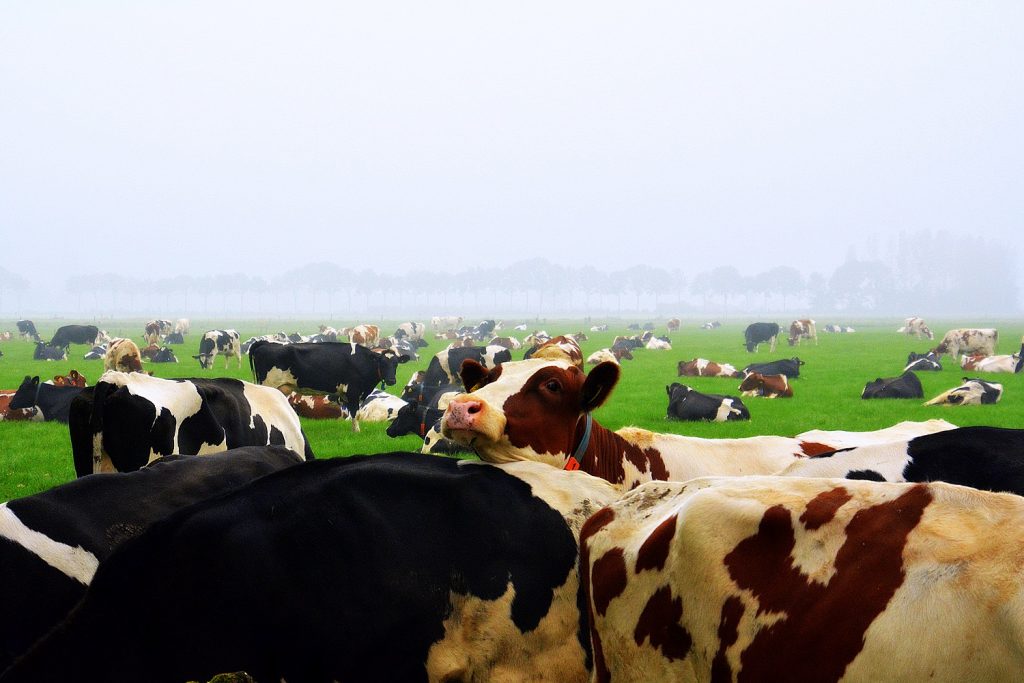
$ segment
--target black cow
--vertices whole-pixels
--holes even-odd
[[[157,363],[177,363],[178,361],[171,348],[165,346],[160,349],[156,353],[152,358],[152,362]]]
[[[800,371],[800,366],[805,365],[805,362],[796,357],[789,359],[783,359],[762,363],[756,363],[746,366],[743,370],[743,374],[758,373],[765,375],[774,375],[781,374],[785,375],[790,379],[799,377]]]
[[[102,375],[95,386],[84,390],[71,406],[69,426],[75,469],[78,476],[99,472],[137,470],[156,457],[173,454],[191,455],[221,451],[246,446],[283,445],[311,460],[313,454],[302,431],[298,417],[282,393],[230,378],[199,379],[161,379],[144,374],[109,371]]]
[[[92,347],[84,356],[84,360],[103,360],[105,357],[107,348],[106,344],[100,344]]]
[[[64,347],[54,347],[40,341],[36,343],[33,355],[33,360],[62,361],[67,359],[67,349]]]
[[[205,681],[218,672],[244,670],[260,681],[326,681],[585,680],[592,660],[577,571],[579,527],[592,512],[615,500],[617,492],[606,482],[537,463],[477,464],[407,452],[303,463],[266,476],[232,492],[183,509],[152,526],[101,563],[86,594],[69,618],[6,673],[5,681]]]
[[[908,356],[907,363],[903,371],[941,371],[942,367],[940,361],[941,355],[937,354],[933,351],[930,351],[925,354],[919,354],[912,351]]]
[[[770,343],[770,352],[775,352],[777,337],[780,331],[780,326],[776,323],[757,322],[751,324],[746,328],[744,333],[745,339],[745,346],[748,352],[756,352],[760,343]]]
[[[301,462],[298,455],[281,446],[240,448],[235,451],[198,458],[168,456],[137,472],[97,475],[62,484],[44,492],[0,505],[0,603],[11,618],[0,620],[0,671],[62,620],[84,594],[99,562],[105,560],[120,543],[141,533],[150,524],[187,505],[198,502],[240,486],[256,478]]]
[[[286,395],[298,390],[344,396],[344,404],[351,416],[353,431],[359,432],[357,413],[362,402],[378,384],[395,385],[397,365],[408,361],[408,357],[387,351],[378,353],[356,344],[342,343],[297,343],[285,345],[264,341],[257,341],[249,349],[250,366],[256,382],[280,390]]]
[[[862,393],[862,399],[887,398],[923,398],[923,389],[919,378],[911,371],[906,371],[901,376],[893,378],[879,378],[867,383]]]
[[[667,418],[694,421],[704,420],[722,422],[732,420],[746,420],[750,419],[749,411],[739,398],[735,397],[700,393],[688,386],[676,382],[666,387],[669,398],[667,413]]]
[[[511,352],[503,347],[495,345],[484,347],[477,346],[467,347],[456,347],[440,351],[432,358],[428,366],[424,380],[426,386],[439,386],[443,384],[454,384],[461,385],[459,371],[464,361],[470,359],[477,361],[487,368],[493,368],[511,360]]]
[[[192,357],[198,360],[202,369],[212,368],[216,357],[220,352],[225,358],[225,370],[228,366],[231,356],[235,356],[238,361],[238,367],[241,368],[241,346],[238,333],[232,329],[226,330],[213,330],[206,332],[200,341],[199,354]]]
[[[16,321],[16,325],[20,335],[23,339],[36,341],[37,342],[41,341],[33,321],[25,319]]]
[[[176,345],[184,344],[184,337],[182,333],[178,332],[170,332],[164,339],[164,343],[169,345],[173,344]]]
[[[39,376],[32,377],[26,376],[14,395],[11,399],[9,409],[26,409],[35,406],[42,415],[45,421],[56,421],[68,423],[69,419],[69,413],[73,399],[84,390],[80,387],[60,386],[40,382]]]
[[[93,345],[97,343],[99,334],[99,329],[93,325],[66,325],[58,328],[48,345],[55,347],[66,348],[72,344],[84,344]]]
[[[439,406],[439,402],[445,397],[449,398],[454,395],[460,393],[465,389],[460,385],[448,384],[435,387],[420,385],[408,386],[402,395],[408,403],[398,411],[397,415],[386,430],[387,435],[394,438],[409,434],[415,434],[421,438],[425,437],[428,430],[441,419],[445,409]]]

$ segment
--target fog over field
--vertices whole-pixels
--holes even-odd
[[[59,0],[17,4],[0,11],[0,316],[138,314],[389,315],[487,311],[502,314],[832,311],[852,315],[1014,315],[1020,312],[1024,282],[1021,219],[1024,214],[1024,79],[1023,6],[1018,2],[698,3],[521,2],[512,4],[268,2],[80,3]]]

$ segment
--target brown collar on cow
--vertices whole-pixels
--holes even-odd
[[[584,432],[580,442],[574,451],[569,457],[563,469],[569,471],[579,470],[581,466],[581,460],[588,447],[592,430],[593,420],[592,416],[589,412],[585,414],[585,423]]]

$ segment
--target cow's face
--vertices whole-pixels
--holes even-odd
[[[10,400],[9,407],[11,410],[32,408],[35,404],[40,382],[39,376],[31,377],[26,375],[23,381]]]
[[[520,460],[536,460],[563,468],[572,451],[580,416],[600,406],[612,391],[619,377],[619,366],[611,362],[600,363],[587,375],[567,361],[533,359],[506,363],[489,371],[477,362],[468,359],[463,365],[460,374],[464,384],[471,392],[456,396],[447,406],[441,424],[443,436],[474,449],[483,460],[496,463]]]
[[[396,380],[397,365],[408,362],[410,356],[396,354],[388,348],[382,352],[376,353],[380,378],[385,385],[392,386],[396,384]]]
[[[754,395],[764,384],[764,377],[761,373],[753,372],[746,375],[739,386],[739,389],[744,396]]]

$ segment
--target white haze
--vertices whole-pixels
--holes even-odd
[[[827,275],[850,254],[887,258],[898,232],[975,236],[1020,268],[1024,102],[1024,5],[1018,2],[655,2],[379,3],[131,2],[12,2],[0,9],[0,265],[36,283],[70,275],[116,272],[137,278],[236,271],[269,279],[306,263],[326,261],[379,273],[495,267],[534,257],[609,270],[645,263],[689,275],[725,264],[749,273],[785,264]],[[984,277],[984,263],[964,264],[963,278]]]

